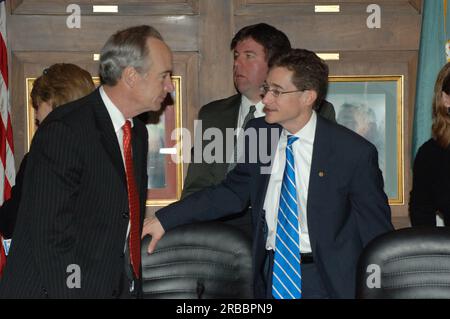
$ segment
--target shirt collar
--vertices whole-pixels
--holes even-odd
[[[119,110],[108,96],[104,90],[103,86],[102,85],[99,89],[100,94],[103,101],[106,107],[111,119],[116,133],[120,130],[121,130],[124,124],[126,119],[125,119],[121,111]],[[135,126],[134,125],[133,120],[129,119],[131,123],[131,127]]]
[[[240,110],[241,114],[245,117],[248,113],[251,105],[255,105],[256,110],[255,111],[255,118],[265,116],[265,114],[263,111],[264,105],[261,100],[257,103],[256,104],[250,101],[245,95],[240,95],[242,96],[241,101],[241,105]]]
[[[294,134],[292,134],[285,129],[282,130],[282,135],[285,139],[289,135],[293,135],[304,141],[308,141],[312,143],[314,141],[316,128],[317,120],[317,115],[315,111],[313,111],[311,116],[309,120],[305,126],[297,132]]]

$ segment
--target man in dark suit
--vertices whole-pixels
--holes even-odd
[[[196,193],[157,212],[156,217],[147,219],[144,223],[143,235],[150,233],[153,237],[148,249],[151,254],[164,232],[181,224],[213,219],[242,210],[250,200],[252,207],[252,219],[256,226],[253,233],[254,297],[261,298],[354,298],[357,260],[366,244],[378,235],[391,230],[390,211],[386,195],[383,190],[383,179],[379,169],[375,147],[357,134],[317,115],[313,108],[324,98],[327,88],[328,66],[311,51],[297,49],[279,57],[273,63],[263,88],[266,117],[250,121],[245,132],[255,131],[256,140],[248,139],[245,150],[245,162],[238,164],[221,184]],[[265,152],[255,146],[264,147],[270,150],[271,161],[263,160]],[[272,134],[279,138],[276,143],[271,144]]]
[[[158,111],[167,93],[174,90],[171,80],[172,55],[158,31],[149,26],[139,26],[120,31],[111,36],[101,51],[100,74],[103,85],[91,94],[81,99],[58,108],[45,119],[34,137],[29,154],[22,199],[7,266],[0,284],[0,298],[65,298],[69,297],[84,298],[137,297],[141,294],[140,240],[147,188],[146,161],[148,147],[146,126],[134,117],[145,111]]]
[[[234,55],[233,73],[234,83],[238,93],[230,97],[212,102],[202,107],[197,118],[202,122],[201,129],[195,133],[202,136],[205,131],[211,128],[218,128],[226,139],[226,129],[244,128],[247,118],[252,117],[256,118],[264,116],[263,105],[261,98],[260,88],[267,76],[269,61],[284,52],[291,50],[291,45],[287,36],[281,31],[265,23],[246,26],[238,31],[232,40],[230,47]],[[182,198],[206,187],[219,184],[225,177],[228,171],[234,167],[233,158],[226,158],[226,148],[227,142],[225,139],[223,152],[224,156],[220,161],[215,161],[211,163],[204,161],[198,163],[192,161],[189,166],[182,194]],[[221,220],[244,231],[251,237],[251,209],[245,208],[242,212],[226,217]],[[335,112],[333,106],[326,101],[317,106],[317,113],[335,122]],[[197,149],[203,152],[208,143],[202,141],[202,147],[192,147],[192,159],[196,156],[193,151]]]

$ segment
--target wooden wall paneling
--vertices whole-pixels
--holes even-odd
[[[17,35],[10,38],[10,45],[12,50],[17,51],[85,51],[98,52],[109,37],[118,30],[137,25],[146,24],[150,24],[159,30],[170,47],[175,51],[197,51],[198,47],[197,37],[198,21],[198,16],[178,16],[172,17],[158,16],[144,17],[122,16],[124,17],[90,16],[82,17],[80,29],[70,29],[66,27],[66,16],[44,16],[12,15],[8,22],[8,26],[10,34]]]
[[[14,149],[14,156],[16,171],[17,172],[23,157],[26,152],[24,147],[27,138],[27,134],[26,117],[26,110],[24,106],[23,95],[25,91],[25,81],[22,81],[24,73],[24,64],[19,57],[14,54],[10,54],[10,63],[15,66],[11,69],[9,81],[10,81],[9,89],[10,93],[11,117],[13,131]]]
[[[368,5],[375,3],[381,6],[383,13],[396,13],[397,15],[406,14],[416,14],[420,13],[421,0],[383,0],[374,2],[373,0],[287,0],[234,0],[236,10],[234,14],[241,15],[250,15],[272,13],[272,14],[299,15],[309,15],[314,14],[315,5],[340,5],[340,14],[356,13],[365,13]],[[322,13],[326,15],[330,13]]]
[[[405,170],[407,174],[406,176],[407,178],[405,183],[407,187],[406,192],[406,198],[409,204],[410,192],[412,185],[412,164],[413,166],[412,149],[413,123],[415,105],[416,87],[417,72],[418,62],[418,51],[413,51],[415,52],[411,52],[412,57],[409,61],[408,65],[409,75],[410,80],[408,90],[408,96],[410,100],[408,117],[406,119],[406,125],[405,130],[407,138],[405,145]],[[409,214],[407,205],[405,205],[403,214],[396,214],[401,217],[394,216],[394,225],[398,225],[398,228],[409,227],[410,225]],[[430,110],[431,108],[431,102],[430,104]]]
[[[111,16],[124,15],[140,16],[161,15],[190,15],[198,13],[198,0],[167,0],[163,1],[159,0],[116,0],[112,2],[108,0],[78,0],[75,2],[72,0],[13,0],[12,3],[13,14],[22,15],[67,15],[66,9],[71,4],[76,4],[80,6],[82,15],[111,15],[111,14],[93,13],[92,5],[118,5],[118,14]]]
[[[367,14],[351,15],[346,15],[338,14],[331,17],[328,15],[312,15],[302,16],[300,20],[297,16],[273,15],[269,18],[265,16],[240,16],[236,17],[235,31],[246,25],[262,22],[266,22],[275,26],[286,33],[291,40],[294,47],[301,47],[316,51],[365,51],[396,50],[417,50],[420,32],[420,16],[416,15],[403,15],[399,16],[392,14],[383,14],[382,25],[380,29],[368,29],[366,24]]]
[[[420,14],[422,11],[422,7],[423,1],[421,0],[409,0],[410,5]]]
[[[200,57],[200,72],[199,76],[200,82],[199,90],[200,98],[200,103],[197,107],[198,109],[203,105],[214,100],[232,95],[235,91],[232,78],[232,66],[233,60],[230,52],[229,45],[234,34],[233,31],[234,19],[232,7],[232,1],[202,0],[199,7],[200,14],[199,31],[198,37]]]

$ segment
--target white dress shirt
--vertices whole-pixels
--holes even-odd
[[[248,113],[251,105],[255,105],[256,111],[255,109],[254,117],[257,118],[265,116],[265,114],[263,111],[264,105],[261,101],[256,104],[252,102],[246,97],[242,95],[240,108],[238,117],[237,128],[242,128],[242,126],[244,122],[244,120]]]
[[[118,141],[122,157],[123,162],[125,167],[124,149],[123,144],[123,130],[122,128],[125,124],[126,119],[124,117],[121,111],[118,109],[107,95],[102,85],[99,90],[102,99],[105,105],[110,117],[113,124],[114,128]],[[130,223],[129,221],[127,232],[127,239],[130,229]],[[131,123],[131,127],[135,126],[134,125],[133,120],[129,119]],[[125,242],[125,246],[124,250],[126,250],[126,246],[127,242]]]
[[[124,117],[122,113],[115,105],[108,96],[104,90],[102,85],[99,90],[102,99],[105,105],[110,117],[113,124],[114,128],[118,141],[124,165],[125,166],[124,150],[123,145],[123,129],[122,129],[125,124],[126,119]],[[131,127],[135,126],[134,125],[133,120],[129,119],[131,123]]]
[[[315,134],[317,119],[317,114],[313,111],[311,118],[305,126],[294,135],[299,138],[292,144],[294,153],[297,197],[299,218],[300,248],[301,253],[311,253],[311,248],[307,220],[307,203],[311,164]],[[286,158],[287,135],[293,135],[284,129],[283,130],[277,148],[273,164],[264,204],[265,216],[268,229],[268,234],[266,244],[266,250],[275,250],[275,244],[278,212],[280,195]]]

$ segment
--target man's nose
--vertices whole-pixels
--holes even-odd
[[[166,91],[166,92],[170,93],[174,91],[175,89],[174,85],[170,77],[166,82],[165,87],[164,87]]]
[[[241,65],[241,62],[242,58],[238,56],[234,58],[234,62],[233,64],[234,68],[235,68]]]
[[[272,94],[268,91],[268,92],[264,94],[265,93],[261,93],[263,96],[262,100],[263,104],[268,105],[273,102],[274,98]]]

